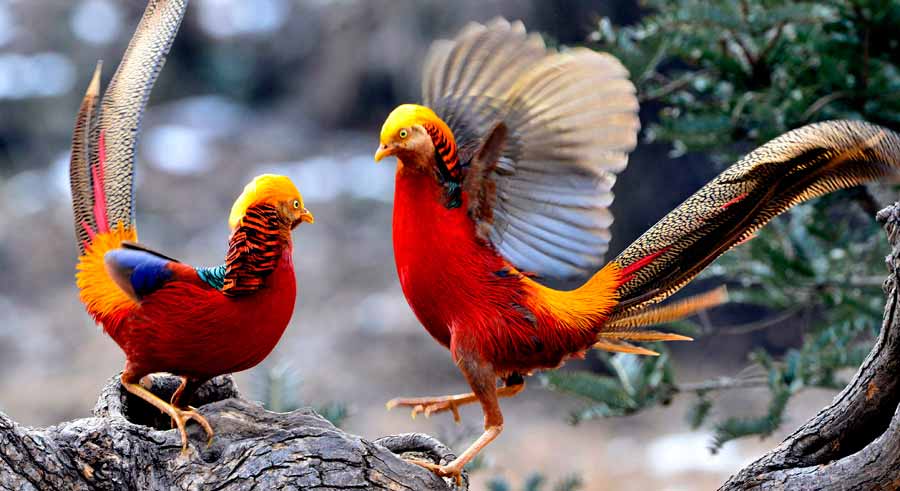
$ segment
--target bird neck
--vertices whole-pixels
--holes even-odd
[[[422,126],[431,139],[434,149],[434,156],[441,178],[445,181],[453,181],[459,184],[462,180],[460,164],[456,142],[451,131],[443,121],[438,119],[437,121],[423,123]]]
[[[289,253],[292,248],[290,226],[274,206],[262,204],[250,207],[230,237],[228,253],[226,257],[224,277],[221,290],[228,295],[240,295],[254,292],[265,286],[267,278],[276,268],[285,250]]]
[[[404,174],[408,179],[414,179],[420,181],[430,189],[440,190],[440,194],[436,199],[447,209],[459,208],[463,203],[462,190],[462,178],[456,174],[449,173],[443,159],[442,152],[436,145],[425,150],[410,150],[397,153],[398,162],[397,175],[398,180]],[[454,160],[458,162],[454,145],[451,155]],[[459,171],[459,165],[455,165],[455,169]]]

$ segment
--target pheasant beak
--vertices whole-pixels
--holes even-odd
[[[382,143],[378,148],[374,156],[374,161],[379,162],[384,158],[392,155],[395,153],[396,147],[392,146]]]
[[[292,225],[292,228],[296,228],[300,223],[305,223],[314,224],[314,216],[310,211],[305,208],[303,208],[300,212],[299,216],[295,219]]]

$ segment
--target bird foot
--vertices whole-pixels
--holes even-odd
[[[122,379],[122,383],[125,389],[129,392],[149,403],[169,416],[178,430],[181,438],[182,448],[182,454],[186,454],[188,447],[188,436],[185,428],[188,421],[193,420],[199,424],[204,430],[208,436],[207,447],[211,444],[214,433],[213,429],[206,419],[194,408],[190,406],[183,408],[176,407],[171,404],[164,401],[140,384],[133,381],[123,372]]]
[[[414,420],[421,412],[427,419],[433,414],[435,414],[447,411],[451,411],[455,422],[459,423],[461,421],[458,406],[471,402],[464,399],[460,400],[457,396],[442,396],[444,397],[424,398],[396,398],[389,401],[386,405],[387,409],[390,410],[396,407],[411,407],[411,416]]]
[[[427,461],[415,459],[408,459],[407,462],[420,466],[431,471],[440,477],[446,477],[453,478],[457,486],[462,486],[462,466],[456,465],[453,463],[446,465],[440,465]]]
[[[182,453],[186,453],[188,448],[188,438],[186,430],[186,425],[188,421],[192,420],[198,423],[204,430],[207,435],[207,448],[211,445],[214,434],[213,429],[204,416],[203,416],[194,408],[189,405],[186,409],[172,408],[174,412],[173,421],[174,425],[180,433],[182,445]]]

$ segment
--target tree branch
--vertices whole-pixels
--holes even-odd
[[[777,447],[733,476],[720,490],[773,489],[898,489],[900,483],[900,378],[900,307],[900,202],[879,212],[878,219],[886,230],[892,251],[886,260],[890,274],[884,284],[887,299],[881,333],[874,347],[851,381],[833,402],[797,430]]]
[[[103,390],[91,417],[40,429],[24,428],[0,412],[0,489],[126,490],[131,489],[287,489],[332,490],[347,489],[447,491],[467,488],[467,477],[460,489],[418,466],[402,461],[401,455],[445,463],[455,458],[449,449],[428,435],[412,434],[387,437],[371,442],[340,430],[308,408],[288,413],[273,413],[241,397],[231,377],[218,377],[200,388],[192,401],[208,419],[217,433],[208,447],[203,432],[194,424],[189,425],[190,448],[182,454],[179,437],[163,413],[122,390],[118,377],[112,378]],[[167,401],[180,380],[166,376],[153,378],[152,391]]]

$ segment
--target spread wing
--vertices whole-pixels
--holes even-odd
[[[639,127],[635,89],[621,63],[610,55],[578,47],[561,53],[546,47],[539,36],[526,33],[522,24],[499,19],[486,26],[471,23],[454,40],[434,42],[425,63],[423,79],[423,103],[433,109],[452,129],[466,173],[463,188],[469,192],[469,210],[476,222],[480,236],[490,242],[498,252],[519,269],[548,277],[569,277],[593,271],[602,261],[610,239],[612,189],[616,174],[626,168],[628,152],[634,148]],[[495,159],[474,159],[478,155],[496,155]],[[499,148],[483,148],[489,143]],[[489,138],[496,130],[503,133]]]

